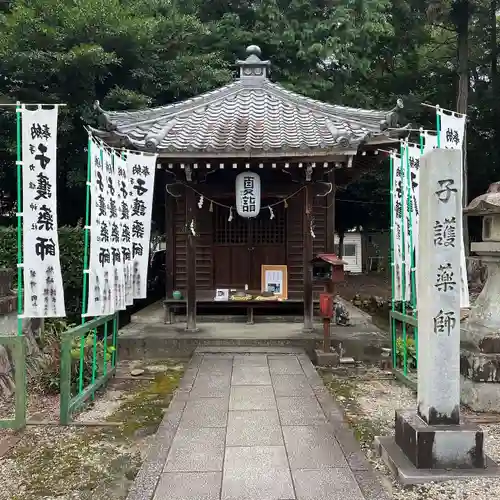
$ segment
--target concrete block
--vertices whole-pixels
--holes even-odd
[[[335,352],[331,352],[329,353],[319,349],[315,349],[315,357],[317,365],[322,366],[339,366],[339,355]]]

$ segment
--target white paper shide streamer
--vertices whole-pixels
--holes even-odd
[[[65,317],[64,292],[61,273],[57,215],[57,122],[58,108],[29,110],[22,106],[22,168],[23,216],[24,308],[23,316],[32,318],[53,317]]]
[[[452,113],[438,108],[437,113],[439,117],[440,128],[439,132],[440,148],[462,150],[465,132],[466,116],[461,114]],[[463,239],[461,239],[461,255],[460,260],[461,276],[460,299],[461,307],[470,307],[470,302],[468,284],[466,260]],[[463,231],[462,211],[460,211],[459,224],[461,234]],[[463,164],[461,164],[460,174],[460,185],[462,188],[463,178],[462,180]]]
[[[136,154],[129,152],[127,156],[127,167],[129,178],[131,233],[131,242],[133,269],[133,295],[134,299],[146,298],[147,292],[147,278],[149,263],[151,222],[153,198],[153,194],[157,155]]]

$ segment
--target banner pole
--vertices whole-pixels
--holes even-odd
[[[407,181],[404,165],[405,150],[403,140],[400,143],[400,164],[402,181],[401,186],[402,193],[401,214],[402,236],[401,240],[402,244],[402,252],[403,256],[402,261],[402,275],[401,280],[402,296],[401,311],[404,317],[406,314],[406,261],[407,256],[406,247],[406,238],[405,231],[406,225],[405,208],[405,189]],[[407,374],[407,335],[406,320],[403,320],[402,325],[403,349],[403,372],[406,377]]]
[[[439,105],[437,105],[435,106],[436,112],[436,120],[437,140],[437,147],[440,148],[441,146],[440,135],[441,129],[441,125],[440,116],[438,112],[440,108]]]
[[[91,137],[89,134],[88,143],[88,158],[87,165],[86,188],[86,202],[85,215],[84,238],[83,286],[82,297],[82,324],[84,324],[86,320],[85,315],[87,311],[87,304],[86,306],[88,291],[87,289],[88,285],[89,257],[88,253],[89,247],[89,236],[90,218],[91,174]]]
[[[416,276],[416,269],[415,262],[416,250],[414,246],[413,229],[413,217],[414,209],[413,205],[418,201],[413,199],[413,189],[411,175],[411,167],[409,159],[409,148],[407,143],[406,146],[406,170],[408,195],[407,198],[407,203],[409,214],[409,237],[410,259],[410,279],[412,315],[415,319],[417,311]],[[416,351],[415,355],[417,360],[418,354],[418,327],[413,327],[415,347]]]
[[[394,192],[393,188],[394,176],[394,158],[392,154],[390,156],[390,199],[391,229],[390,246],[391,268],[391,311],[395,312],[395,301],[394,297],[395,289],[395,270],[394,247],[394,226],[395,222],[394,211]],[[393,368],[396,368],[397,364],[396,335],[396,324],[395,320],[391,315],[391,324],[392,346]]]
[[[22,136],[21,132],[22,110],[21,102],[17,101],[16,106],[16,148],[17,190],[17,282],[18,308],[17,333],[20,337],[23,333],[23,320],[22,316],[23,310],[23,270],[22,266],[23,262],[23,238],[22,234],[23,218],[22,211],[23,207],[22,194],[22,177],[23,173],[22,164]]]
[[[83,275],[82,300],[82,324],[84,324],[86,320],[88,288],[88,280],[89,254],[88,250],[89,244],[90,208],[91,184],[91,137],[89,134],[88,143],[88,157],[86,183],[86,207],[85,214],[84,237]],[[83,392],[84,384],[84,376],[85,341],[85,337],[83,334],[80,340],[79,378],[79,393]]]

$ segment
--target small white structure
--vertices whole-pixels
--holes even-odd
[[[352,273],[363,273],[362,238],[360,231],[354,231],[344,233],[342,260],[347,263],[344,267],[345,271]],[[335,248],[334,253],[339,256],[339,238],[336,233],[334,238]]]

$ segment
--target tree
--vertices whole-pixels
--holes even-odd
[[[0,95],[4,100],[37,103],[67,103],[67,108],[61,108],[59,133],[59,201],[69,209],[60,212],[61,222],[73,224],[83,215],[86,167],[85,149],[87,141],[84,124],[95,124],[94,100],[99,100],[106,106],[114,109],[135,108],[163,104],[211,89],[228,81],[231,76],[226,64],[217,53],[206,48],[207,28],[194,16],[180,13],[170,2],[159,0],[124,1],[116,0],[79,0],[73,3],[62,0],[18,0],[9,12],[0,17]],[[0,149],[0,168],[4,200],[14,201],[15,177],[13,173],[15,142],[13,112],[1,111],[0,124],[5,125],[0,132],[0,140],[5,147]]]

